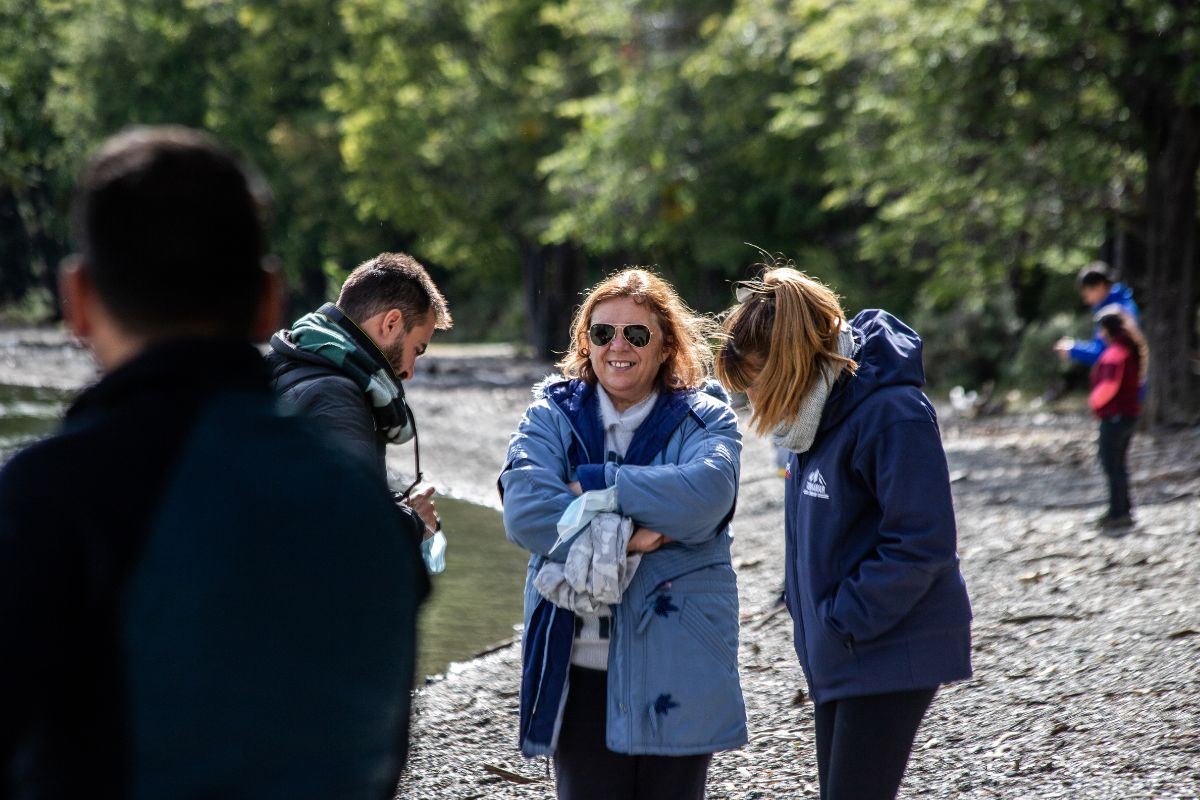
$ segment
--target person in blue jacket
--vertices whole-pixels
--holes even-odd
[[[1135,324],[1140,322],[1138,306],[1133,299],[1132,292],[1124,283],[1114,281],[1112,268],[1104,261],[1095,261],[1081,268],[1076,279],[1076,287],[1083,302],[1090,308],[1093,319],[1098,318],[1102,309],[1115,306],[1126,312]],[[1089,367],[1094,366],[1108,345],[1102,333],[1099,323],[1095,323],[1092,340],[1077,340],[1065,336],[1056,342],[1055,348],[1063,359],[1083,364]]]
[[[526,593],[519,743],[525,756],[553,755],[558,798],[702,798],[711,754],[746,743],[745,711],[737,669],[738,596],[730,555],[730,527],[738,486],[741,441],[736,418],[722,390],[707,378],[713,358],[706,339],[716,326],[691,312],[664,279],[646,270],[630,268],[610,276],[589,293],[574,319],[570,348],[559,365],[567,377],[541,384],[511,440],[499,483],[508,538],[531,553]],[[604,496],[619,515],[629,520],[626,549],[641,559],[618,604],[604,605],[598,613],[575,613],[541,596],[533,581],[547,564],[565,562],[576,542],[556,548],[559,519],[579,497]]]
[[[723,318],[727,334],[716,363],[718,377],[732,390],[745,391],[753,407],[751,426],[792,452],[785,489],[786,602],[793,618],[795,645],[814,703],[818,770],[822,800],[893,798],[898,790],[919,724],[940,685],[970,677],[970,607],[956,552],[956,527],[946,460],[933,407],[922,391],[921,339],[909,327],[884,310],[865,310],[847,322],[836,295],[829,288],[790,267],[778,267],[737,285],[738,304]]]

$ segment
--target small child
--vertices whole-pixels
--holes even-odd
[[[1146,346],[1142,335],[1130,317],[1118,306],[1106,306],[1096,315],[1097,326],[1106,346],[1092,369],[1089,405],[1099,421],[1098,453],[1100,461],[1108,480],[1109,504],[1107,512],[1099,521],[1100,527],[1111,529],[1127,528],[1133,524],[1126,466],[1126,456],[1141,410],[1139,385],[1146,363]]]

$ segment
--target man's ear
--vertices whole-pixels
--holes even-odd
[[[283,318],[284,287],[281,271],[274,260],[264,260],[262,268],[262,289],[255,312],[251,334],[253,341],[260,342],[269,339],[272,334],[281,327]]]
[[[396,341],[399,336],[402,336],[405,330],[403,313],[398,308],[393,308],[385,312],[380,322],[380,328],[384,341],[390,344]]]
[[[88,339],[93,332],[95,321],[94,305],[97,301],[94,283],[81,257],[77,255],[67,258],[61,265],[58,278],[64,323],[72,334],[79,339]]]

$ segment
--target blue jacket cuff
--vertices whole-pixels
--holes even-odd
[[[605,470],[607,465],[603,464],[588,464],[579,466],[576,471],[576,475],[584,492],[607,488]]]

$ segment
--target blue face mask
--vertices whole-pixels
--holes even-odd
[[[562,514],[557,524],[557,528],[559,535],[552,551],[572,539],[578,533],[585,528],[598,513],[617,510],[616,486],[604,489],[585,492],[574,500]]]
[[[445,553],[447,546],[447,539],[439,528],[430,538],[422,540],[421,545],[422,554],[427,570],[431,574],[441,574],[445,569]]]

